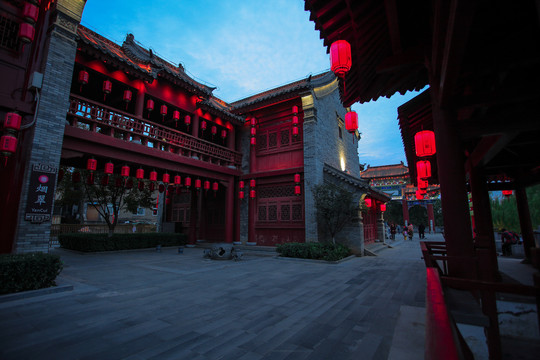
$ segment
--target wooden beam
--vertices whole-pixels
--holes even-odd
[[[483,138],[475,148],[469,157],[473,167],[482,166],[482,167],[489,163],[508,143],[518,135],[518,132],[509,133],[500,135],[495,135]]]
[[[394,54],[398,54],[402,52],[402,47],[399,26],[399,21],[396,0],[385,0],[386,17],[388,25],[388,29],[392,46],[392,50]]]
[[[377,66],[376,71],[378,74],[389,72],[403,70],[410,67],[415,66],[424,66],[425,56],[425,50],[424,46],[419,46],[397,53],[394,50],[394,55],[389,57],[385,59]]]

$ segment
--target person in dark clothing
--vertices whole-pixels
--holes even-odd
[[[505,256],[511,256],[512,252],[511,245],[517,243],[517,241],[514,235],[511,231],[506,231],[506,229],[502,229],[501,235],[502,245],[502,255]]]
[[[421,223],[418,227],[418,231],[419,237],[420,239],[424,239],[425,237],[425,226]]]

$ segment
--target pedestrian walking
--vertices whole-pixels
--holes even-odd
[[[390,227],[391,239],[394,240],[395,240],[396,229],[396,225],[395,223],[391,223]]]
[[[404,242],[405,241],[407,240],[408,230],[407,232],[407,227],[405,226],[403,226],[402,234],[404,238]]]
[[[419,237],[420,239],[424,239],[425,237],[425,227],[422,222],[418,227],[418,231]]]
[[[412,242],[414,231],[413,225],[412,223],[408,225],[407,229],[409,240],[411,240]]]

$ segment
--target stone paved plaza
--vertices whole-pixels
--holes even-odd
[[[73,290],[29,298],[0,302],[0,359],[15,359],[369,359],[406,358],[404,347],[416,358],[423,357],[423,328],[425,272],[417,238],[381,251],[378,256],[356,258],[337,264],[318,263],[246,255],[240,262],[205,260],[199,248],[185,249],[184,254],[179,254],[176,248],[130,252],[81,254],[55,249],[66,264],[58,281],[59,285],[73,284]],[[408,324],[402,324],[398,336],[394,335],[400,313],[406,313]]]

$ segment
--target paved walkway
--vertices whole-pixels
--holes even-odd
[[[379,256],[357,258],[338,264],[315,263],[253,256],[247,256],[240,262],[207,260],[202,258],[202,249],[185,249],[184,254],[178,254],[176,249],[164,249],[160,254],[152,250],[94,254],[79,254],[57,249],[66,265],[58,281],[59,285],[72,284],[75,288],[70,291],[4,302],[0,302],[0,359],[319,359],[398,359],[423,357],[423,328],[425,273],[417,239],[411,242],[396,242],[394,247],[378,252]]]

